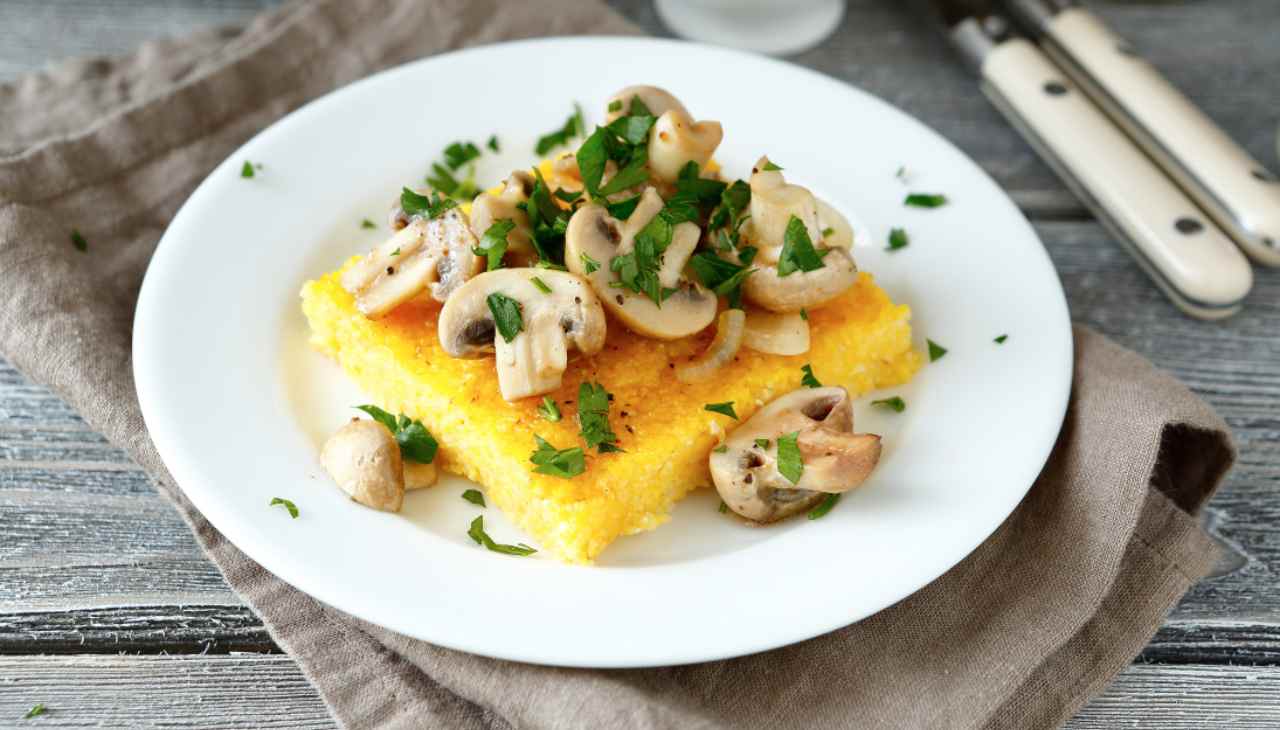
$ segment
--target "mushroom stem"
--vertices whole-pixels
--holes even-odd
[[[567,365],[567,349],[556,311],[545,310],[536,313],[517,336],[509,343],[499,336],[495,339],[496,363],[500,389],[504,400],[511,401],[556,390],[561,384],[563,372]]]

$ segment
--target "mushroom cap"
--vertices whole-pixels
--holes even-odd
[[[816,198],[818,223],[822,231],[832,230],[829,235],[822,235],[821,243],[829,248],[838,248],[851,249],[854,241],[854,234],[853,229],[847,218],[827,202]]]
[[[402,505],[405,488],[402,457],[399,446],[391,432],[382,424],[372,420],[358,419],[350,422],[333,434],[323,445],[320,456],[322,465],[342,490],[357,502],[376,509],[394,512],[399,511]]]
[[[504,182],[501,190],[496,193],[482,193],[474,199],[470,215],[471,230],[477,239],[481,239],[490,226],[502,219],[512,220],[516,226],[507,234],[508,249],[507,253],[521,263],[531,263],[534,256],[532,241],[532,231],[527,213],[517,206],[528,200],[535,183],[534,178],[525,170],[515,170]]]
[[[709,461],[714,483],[723,500],[734,512],[750,520],[768,523],[811,508],[827,494],[847,491],[863,483],[878,461],[880,453],[880,436],[853,433],[852,402],[846,390],[840,387],[800,388],[773,400],[731,432],[721,453],[712,452]],[[797,443],[804,465],[804,472],[794,485],[782,475],[777,466],[777,437],[798,431]],[[769,447],[765,448],[756,443],[756,439],[768,439]]]
[[[451,357],[478,358],[494,353],[503,397],[508,401],[548,392],[559,387],[567,362],[567,352],[571,347],[589,356],[603,349],[607,327],[603,309],[591,286],[581,278],[571,273],[542,268],[504,268],[480,274],[455,291],[442,308],[438,322],[438,335],[443,348]],[[487,299],[493,293],[500,293],[518,302],[521,309],[522,328],[509,343],[498,332]],[[552,290],[546,294],[533,283],[535,276]]]
[[[751,217],[748,223],[751,242],[759,248],[758,260],[762,263],[775,263],[779,260],[785,240],[785,232],[792,216],[799,218],[805,226],[811,240],[815,245],[821,241],[822,228],[819,223],[818,201],[807,188],[786,182],[781,170],[765,170],[770,161],[765,155],[756,162],[749,182],[751,193],[749,208]]]
[[[484,260],[474,254],[473,249],[478,243],[465,214],[454,207],[434,219],[415,217],[403,228],[375,248],[345,271],[341,278],[342,287],[355,296],[357,308],[369,318],[382,317],[400,304],[429,288],[433,298],[444,302],[453,290],[480,271]]]
[[[779,275],[777,266],[762,266],[744,281],[742,289],[745,298],[761,307],[776,312],[796,312],[808,308],[815,308],[832,300],[853,286],[857,278],[857,267],[852,256],[846,248],[832,248],[823,260],[824,267],[811,271],[794,271],[784,276]]]
[[[667,183],[674,183],[683,167],[690,161],[696,162],[700,168],[705,168],[723,138],[723,129],[718,121],[694,121],[684,110],[672,109],[659,116],[650,133],[648,148],[648,162],[651,173],[658,179]]]
[[[714,320],[717,310],[717,296],[681,276],[683,268],[696,247],[701,232],[696,224],[685,222],[675,226],[671,242],[665,252],[658,276],[663,287],[677,290],[659,305],[643,294],[610,285],[618,279],[610,264],[615,256],[627,254],[633,249],[635,237],[665,205],[656,190],[648,188],[630,217],[625,222],[613,218],[604,207],[594,203],[583,205],[573,214],[566,231],[566,265],[574,273],[586,278],[610,312],[638,334],[661,339],[677,339],[701,331]],[[594,271],[587,272],[584,254],[598,264]]]
[[[687,111],[681,102],[669,92],[659,87],[646,85],[631,85],[620,90],[606,100],[606,124],[628,114],[632,97],[639,97],[652,114],[659,117],[670,110],[677,110],[687,115]],[[615,111],[608,111],[608,107],[612,106],[616,102],[620,102],[621,106]]]

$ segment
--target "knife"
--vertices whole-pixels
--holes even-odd
[[[1093,14],[1072,0],[1003,0],[1011,19],[1038,40],[1044,51],[1194,199],[1244,251],[1261,264],[1280,267],[1280,180],[1237,144],[1126,43]]]
[[[947,25],[949,39],[980,77],[983,92],[1123,245],[1158,286],[1183,312],[1201,319],[1220,319],[1238,312],[1252,284],[1252,270],[1243,254],[1161,170],[1128,139],[1033,42],[1014,36],[1007,18],[992,11],[994,0],[930,0]]]

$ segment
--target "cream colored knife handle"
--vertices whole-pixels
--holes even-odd
[[[1205,319],[1226,317],[1237,311],[1252,285],[1252,272],[1247,260],[1225,234],[1126,137],[1035,45],[1019,37],[1002,43],[987,52],[980,67],[984,91],[1124,244],[1153,279],[1184,312]]]
[[[1244,150],[1149,63],[1133,53],[1131,47],[1088,10],[1080,7],[1067,7],[1037,20],[1042,44],[1047,53],[1191,195],[1248,254],[1264,265],[1280,266],[1280,181]]]

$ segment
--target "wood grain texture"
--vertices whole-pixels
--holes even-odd
[[[286,657],[268,655],[152,657],[84,656],[0,658],[0,726],[79,728],[105,727],[224,729],[245,727],[334,728],[324,707],[293,662]],[[1135,665],[1125,670],[1108,690],[1065,726],[1068,730],[1111,730],[1122,727],[1168,730],[1259,730],[1276,728],[1275,704],[1280,698],[1280,668],[1259,668]],[[37,702],[49,708],[37,721],[24,725],[17,720]]]

